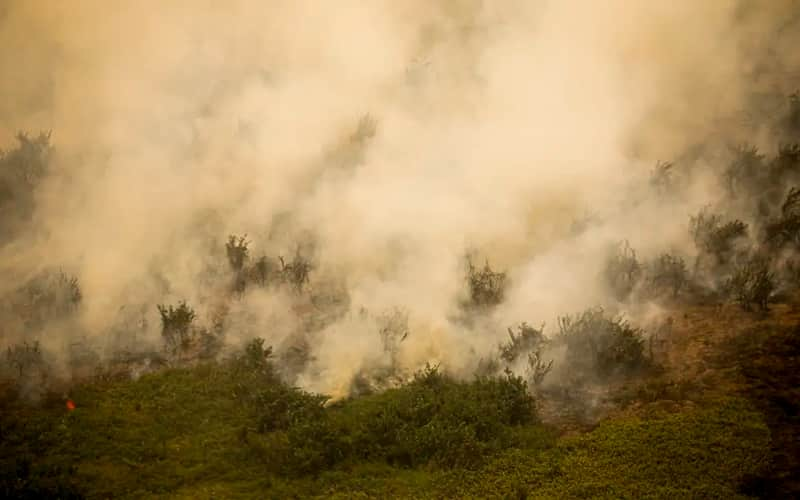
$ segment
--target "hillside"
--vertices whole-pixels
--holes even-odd
[[[461,464],[457,455],[466,444],[458,440],[446,446],[440,464],[420,460],[404,463],[396,458],[370,458],[369,444],[377,444],[380,435],[370,420],[393,411],[408,411],[407,388],[341,402],[321,410],[349,430],[336,436],[324,428],[298,430],[308,449],[289,452],[295,458],[282,464],[286,436],[266,439],[256,432],[261,424],[253,406],[237,397],[245,368],[229,363],[213,363],[149,373],[134,381],[96,378],[68,391],[77,408],[68,412],[62,394],[50,394],[44,406],[30,407],[6,394],[3,398],[2,425],[3,487],[4,497],[81,496],[88,498],[188,498],[395,497],[425,498],[482,497],[553,498],[606,497],[610,498],[745,497],[787,498],[800,493],[798,478],[798,356],[800,352],[800,308],[795,302],[775,305],[769,315],[746,313],[734,308],[692,307],[672,310],[673,328],[663,339],[663,370],[628,382],[606,395],[609,412],[582,430],[556,420],[508,425],[508,435],[499,444],[469,449],[477,461]],[[470,410],[456,406],[440,410],[463,416],[443,419],[437,432],[444,436],[459,433]],[[342,461],[319,459],[337,448],[353,448]],[[279,404],[277,392],[260,404]],[[479,399],[470,399],[458,404],[478,404]]]
[[[800,0],[551,1],[541,0],[243,0],[188,2],[0,0],[0,134],[0,498],[800,498],[800,51]]]

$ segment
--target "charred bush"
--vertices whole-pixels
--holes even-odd
[[[685,262],[682,257],[673,255],[668,253],[664,253],[648,266],[646,281],[651,292],[657,296],[667,293],[676,298],[682,290],[686,289],[689,283],[689,276]]]
[[[283,256],[279,256],[281,278],[282,282],[288,285],[297,292],[301,292],[306,284],[309,282],[309,277],[312,267],[310,260],[303,256],[297,251],[291,261],[286,261]]]
[[[700,211],[697,215],[690,218],[690,233],[697,248],[702,256],[712,257],[714,265],[724,265],[730,262],[737,250],[737,243],[748,236],[748,225],[739,219],[723,223],[722,217],[718,214],[713,214],[704,209]]]
[[[83,295],[78,279],[62,271],[46,271],[36,276],[19,289],[10,300],[15,303],[14,308],[17,314],[29,329],[37,329],[47,322],[65,317],[74,312],[82,301]]]
[[[248,247],[250,243],[247,239],[246,235],[239,237],[230,234],[227,244],[226,242],[226,252],[228,260],[232,270],[237,273],[242,271],[249,257],[249,252]]]
[[[621,317],[607,317],[602,309],[588,309],[579,315],[559,317],[559,333],[558,340],[566,346],[566,354],[565,365],[575,370],[578,376],[606,378],[618,375],[629,375],[648,366],[648,360],[645,355],[643,335],[641,330],[632,326]]]
[[[545,361],[541,349],[536,349],[536,350],[528,354],[526,373],[528,379],[533,386],[536,387],[540,386],[546,376],[552,369],[554,360]]]
[[[765,163],[765,156],[759,152],[757,148],[753,146],[743,145],[734,149],[733,154],[733,159],[725,170],[723,175],[725,183],[730,195],[735,197],[741,195],[746,195],[751,193],[764,183],[767,170]]]
[[[50,142],[50,133],[41,133],[34,138],[23,132],[16,134],[17,147],[7,151],[0,150],[0,242],[17,233],[30,220],[34,207],[34,193],[41,180],[46,174],[52,150]]]
[[[247,274],[250,281],[262,287],[265,287],[271,284],[278,283],[280,280],[280,263],[263,255],[255,261],[251,267],[247,270]]]
[[[789,133],[796,134],[800,134],[800,93],[796,92],[789,96],[788,109],[785,120],[786,127]]]
[[[471,257],[467,257],[467,263],[466,278],[468,289],[468,306],[472,308],[479,309],[491,308],[501,303],[504,299],[505,292],[507,285],[507,276],[505,272],[494,271],[487,260],[482,268],[477,268],[474,264]]]
[[[642,274],[642,267],[638,259],[635,251],[626,240],[619,244],[616,250],[607,260],[604,271],[604,276],[607,284],[614,295],[619,300],[624,300],[628,298],[638,284]]]
[[[782,189],[786,182],[797,182],[800,178],[800,144],[794,143],[780,145],[776,157],[770,162],[769,169],[770,179]]]
[[[176,307],[172,305],[167,306],[159,304],[157,307],[160,314],[162,325],[162,335],[167,349],[170,353],[175,354],[185,351],[189,348],[193,339],[194,333],[192,329],[192,324],[196,316],[195,311],[183,301]]]
[[[246,235],[239,237],[231,234],[226,244],[226,253],[230,267],[234,275],[233,291],[241,294],[245,291],[247,283],[247,275],[245,271],[245,266],[249,258],[249,251],[248,247],[250,242],[246,240]]]
[[[38,341],[28,343],[27,341],[7,348],[6,353],[6,362],[14,371],[16,376],[21,379],[32,371],[40,371],[44,369],[46,365],[40,345]]]
[[[393,362],[397,354],[400,344],[407,339],[409,333],[408,316],[408,312],[402,309],[395,308],[380,315],[378,319],[379,333],[384,351],[391,356]]]
[[[759,256],[755,256],[740,264],[735,267],[726,287],[732,299],[745,310],[751,310],[755,307],[762,311],[767,311],[769,302],[776,288],[775,277],[771,271],[767,260]]]
[[[791,246],[795,248],[800,247],[800,190],[796,187],[792,187],[786,197],[781,207],[781,212],[779,217],[766,224],[764,231],[765,244],[774,249],[778,249],[787,246]]]
[[[546,340],[543,333],[544,327],[537,329],[524,322],[516,327],[517,332],[515,335],[513,328],[508,328],[509,341],[500,345],[500,358],[507,363],[512,363],[524,354],[540,348]]]
[[[673,175],[674,163],[662,161],[658,161],[650,175],[650,185],[657,194],[661,196],[666,196],[672,193],[675,187]]]

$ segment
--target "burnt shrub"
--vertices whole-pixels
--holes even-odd
[[[800,190],[796,187],[792,187],[788,193],[781,207],[780,215],[766,224],[764,230],[764,236],[765,242],[771,249],[777,249],[788,246],[796,248],[800,247]]]
[[[524,322],[516,327],[516,333],[510,328],[507,329],[509,337],[509,341],[500,345],[500,358],[507,363],[512,363],[525,353],[533,351],[541,347],[545,340],[543,332],[544,328],[543,326],[537,329]]]
[[[195,311],[182,300],[177,306],[171,305],[167,306],[159,304],[157,307],[160,314],[162,325],[162,329],[161,333],[167,349],[171,354],[176,354],[189,348],[193,339],[193,333],[192,324],[196,316]]]
[[[559,318],[559,332],[557,340],[566,346],[565,364],[579,376],[603,379],[619,375],[630,375],[648,366],[649,362],[645,355],[643,333],[621,317],[608,317],[601,308],[587,310],[579,314]]]
[[[297,292],[301,292],[309,281],[309,277],[312,267],[310,260],[297,251],[291,261],[285,260],[283,256],[279,256],[281,281],[289,286]]]
[[[788,103],[788,109],[785,120],[785,124],[788,131],[795,134],[800,134],[800,93],[796,92],[789,96]]]
[[[265,287],[271,284],[276,284],[280,282],[280,266],[279,262],[262,254],[247,270],[247,279],[259,286]]]
[[[674,192],[675,184],[673,176],[674,168],[674,163],[662,161],[658,161],[650,175],[650,185],[659,196],[667,196]]]
[[[680,256],[664,253],[647,266],[646,277],[646,282],[651,293],[657,297],[666,293],[676,298],[680,292],[687,288],[689,281],[689,274],[684,259]]]
[[[56,271],[48,270],[36,275],[8,297],[13,309],[14,314],[21,318],[27,328],[35,330],[49,321],[65,318],[77,310],[83,298],[81,287],[77,278],[60,270]]]
[[[723,173],[725,184],[731,196],[748,195],[757,190],[764,184],[768,170],[765,163],[765,156],[759,152],[755,146],[741,145],[733,150],[733,158]]]
[[[618,245],[616,249],[608,258],[604,269],[604,276],[606,283],[614,295],[619,300],[624,300],[628,298],[636,287],[639,282],[642,275],[642,266],[639,261],[635,251],[626,240]]]
[[[534,388],[539,386],[547,374],[552,370],[553,360],[545,361],[543,352],[547,343],[544,333],[544,325],[537,329],[524,322],[516,326],[516,334],[513,328],[507,328],[509,340],[499,345],[499,360],[504,363],[506,370],[520,359],[524,359],[526,379]],[[500,362],[493,359],[481,361],[476,373],[489,374],[497,374],[501,368]]]
[[[542,350],[543,349],[540,348],[528,353],[526,371],[527,378],[533,387],[538,388],[542,383],[544,379],[552,369],[554,360],[545,361]]]
[[[32,371],[40,371],[46,369],[46,363],[39,342],[35,341],[30,343],[26,341],[21,344],[16,344],[7,348],[6,353],[6,362],[12,369],[17,377],[21,378],[27,375]]]
[[[504,299],[505,293],[507,286],[507,276],[505,272],[494,271],[487,260],[482,268],[476,267],[473,262],[472,257],[467,257],[466,262],[466,278],[468,290],[468,301],[467,305],[469,308],[484,309],[493,307],[501,303]]]
[[[751,310],[755,307],[762,311],[767,311],[769,301],[776,289],[775,276],[771,271],[767,259],[761,256],[754,256],[735,267],[731,276],[726,284],[726,288],[731,298],[745,310]]]
[[[690,233],[701,257],[711,258],[713,266],[725,265],[729,263],[738,250],[737,243],[748,236],[748,225],[737,219],[723,223],[722,217],[718,214],[709,213],[705,208],[696,215],[690,217]]]
[[[246,239],[246,235],[238,237],[234,235],[230,235],[226,245],[226,253],[230,267],[234,274],[233,291],[241,294],[245,291],[247,283],[245,268],[249,258],[249,251],[248,247],[250,242]]]
[[[46,175],[53,149],[50,143],[50,133],[41,133],[34,138],[23,132],[19,132],[16,136],[17,144],[15,148],[4,151],[0,150],[0,243],[15,236],[30,221],[35,205],[34,194],[41,181]]]
[[[794,143],[784,144],[779,146],[778,152],[769,165],[769,172],[770,180],[779,187],[783,188],[786,182],[797,182],[800,178],[800,144]]]

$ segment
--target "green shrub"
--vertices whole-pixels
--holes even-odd
[[[511,428],[536,421],[534,402],[523,379],[508,372],[500,377],[480,377],[471,382],[459,382],[443,374],[434,366],[420,372],[406,385],[380,393],[340,402],[324,407],[326,398],[276,384],[261,391],[257,403],[262,424],[260,430],[267,433],[267,438],[284,458],[278,465],[284,473],[301,474],[315,473],[340,463],[364,460],[383,461],[389,464],[411,467],[428,463],[449,466],[474,464],[485,454],[511,445]]]
[[[299,389],[287,386],[276,380],[257,391],[255,402],[258,421],[258,428],[260,432],[268,432],[278,430],[287,430],[306,421],[316,421],[324,416],[324,405],[328,399],[326,396],[308,393]]]

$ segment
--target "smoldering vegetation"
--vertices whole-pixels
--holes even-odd
[[[9,2],[1,22],[9,28],[0,41],[30,59],[17,87],[4,82],[12,101],[0,108],[8,127],[48,131],[9,133],[0,160],[0,305],[3,377],[22,397],[38,401],[46,391],[93,377],[136,377],[150,370],[235,358],[245,349],[266,349],[276,381],[336,400],[433,380],[443,373],[453,381],[508,380],[537,396],[584,401],[616,382],[659,366],[651,344],[663,311],[677,304],[734,302],[754,314],[768,314],[772,302],[795,290],[800,266],[800,105],[791,31],[784,22],[792,2],[776,2],[760,12],[722,2],[659,9],[619,3],[635,24],[621,26],[589,4],[577,11],[550,4],[462,2],[435,4],[320,7],[316,15],[280,1],[265,7],[239,1],[226,12],[197,7],[186,26],[170,24],[185,13],[176,5],[152,15],[131,6],[116,15],[100,4],[81,3],[82,18],[22,2]],[[134,36],[125,14],[151,36]],[[227,16],[233,27],[224,29],[215,15]],[[677,42],[684,36],[693,42],[691,51]],[[97,28],[82,37],[86,22]]]

